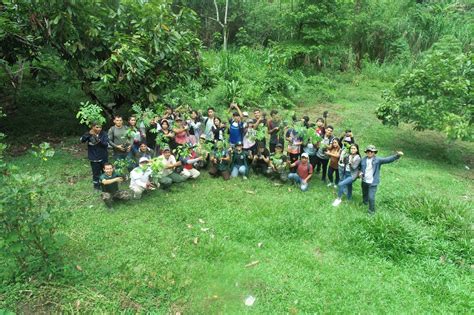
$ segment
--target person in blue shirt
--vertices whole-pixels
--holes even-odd
[[[83,143],[87,143],[88,149],[88,159],[89,159],[92,171],[93,188],[99,191],[101,189],[99,180],[102,173],[103,168],[104,164],[108,162],[108,144],[109,140],[106,132],[102,130],[102,125],[96,122],[92,122],[90,130],[83,135],[79,140]]]
[[[244,126],[242,119],[243,115],[239,107],[236,103],[231,103],[229,110],[235,109],[237,111],[233,112],[232,117],[229,121],[229,141],[232,148],[239,142],[243,142]]]
[[[374,145],[370,145],[365,149],[366,157],[362,158],[360,163],[361,167],[361,172],[360,176],[362,180],[363,203],[369,206],[368,214],[375,214],[375,196],[378,186],[380,182],[380,170],[382,165],[385,164],[391,163],[397,160],[402,156],[403,156],[403,152],[399,151],[394,155],[385,158],[377,157],[376,155],[378,151]]]

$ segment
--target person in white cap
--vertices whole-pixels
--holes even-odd
[[[149,161],[148,157],[141,157],[139,160],[139,166],[135,168],[131,171],[130,176],[131,181],[130,184],[130,188],[133,192],[133,197],[136,199],[140,199],[144,191],[149,190],[154,190],[155,186],[150,182],[150,176],[152,172],[151,168],[149,166]]]
[[[296,184],[300,185],[300,189],[303,191],[307,191],[308,187],[308,183],[312,176],[313,172],[313,168],[309,161],[309,156],[307,153],[303,153],[300,160],[295,161],[294,163],[290,164],[290,167],[296,167],[296,173],[291,173],[288,175],[288,179],[295,182]]]

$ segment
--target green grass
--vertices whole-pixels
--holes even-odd
[[[334,98],[332,102],[321,102],[317,96],[301,90],[299,113],[309,113],[313,120],[327,108],[339,134],[347,127],[351,127],[361,147],[374,142],[383,156],[400,149],[406,154],[401,161],[382,167],[382,181],[377,194],[377,215],[370,218],[361,203],[360,182],[355,182],[354,201],[333,209],[331,205],[336,193],[314,178],[307,194],[289,185],[275,186],[268,179],[252,176],[249,181],[212,179],[205,174],[197,180],[173,187],[170,192],[156,191],[139,201],[117,205],[114,212],[107,211],[96,194],[91,193],[89,165],[85,159],[70,154],[63,147],[42,171],[46,173],[53,189],[60,190],[66,199],[64,207],[68,220],[63,232],[69,237],[63,253],[66,264],[64,276],[45,281],[34,279],[13,284],[3,281],[0,291],[0,308],[23,312],[93,312],[97,313],[140,312],[207,314],[216,313],[472,313],[472,209],[473,173],[464,166],[472,167],[473,145],[465,143],[446,144],[439,134],[431,132],[416,133],[406,126],[396,129],[381,126],[373,113],[379,99],[380,91],[390,85],[369,78],[347,78],[340,76],[327,84]],[[23,156],[14,160],[24,171],[39,172],[33,157]],[[249,294],[257,298],[253,307],[244,306],[244,300]],[[75,185],[67,184],[72,175],[79,179]],[[260,262],[251,268],[245,266],[254,261]]]

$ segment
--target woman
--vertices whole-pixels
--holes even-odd
[[[222,125],[221,119],[217,117],[215,117],[214,120],[214,124],[212,127],[213,139],[216,144],[219,141],[223,141],[224,139],[224,135],[225,129]]]
[[[131,155],[132,154],[133,155],[138,151],[140,143],[144,141],[146,136],[144,128],[138,128],[137,125],[137,120],[135,116],[131,116],[129,119],[128,124],[129,122],[130,137],[132,141]]]
[[[192,143],[197,143],[202,133],[202,127],[201,118],[199,114],[196,110],[192,110],[191,112],[191,116],[187,123],[189,127],[189,135],[191,136],[195,136],[193,137],[194,142]]]
[[[174,140],[174,133],[171,129],[170,131],[170,126],[168,120],[164,119],[160,121],[161,130],[158,131],[156,141],[156,149],[161,155],[161,150],[160,146],[163,146],[168,145],[170,148],[172,150],[176,148],[176,144]]]
[[[347,199],[350,200],[352,199],[352,184],[357,178],[359,174],[359,167],[361,159],[359,152],[359,148],[357,144],[352,144],[350,147],[349,152],[345,149],[340,156],[339,163],[342,181],[339,182],[338,187],[338,195],[337,199],[333,202],[332,206],[339,206],[342,201],[342,196],[346,187],[347,187]]]
[[[326,153],[330,158],[328,172],[328,176],[329,182],[326,186],[330,187],[334,185],[335,188],[337,188],[337,184],[339,183],[340,179],[338,168],[339,161],[341,150],[341,148],[339,144],[339,139],[335,138],[332,141],[330,146]],[[334,181],[334,173],[336,174],[335,179]]]
[[[183,121],[181,117],[177,116],[175,119],[175,122],[173,130],[175,137],[174,139],[177,147],[185,144],[186,142],[187,144],[188,136],[188,128],[185,121]]]

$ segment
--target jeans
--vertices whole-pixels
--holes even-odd
[[[374,214],[375,212],[375,196],[377,189],[377,185],[373,185],[362,182],[363,203],[369,205],[369,213]]]
[[[92,171],[92,175],[93,185],[95,189],[100,189],[101,187],[99,180],[103,170],[103,165],[108,161],[100,161],[98,162],[90,161],[90,163]]]
[[[321,180],[325,182],[326,181],[326,177],[328,168],[329,159],[322,159],[318,157],[316,158],[317,172],[319,172],[319,167],[321,164],[322,171],[322,175]]]
[[[329,167],[328,172],[328,177],[330,182],[335,184],[337,185],[339,183],[340,179],[339,174],[339,170],[331,167]],[[334,173],[336,174],[335,179],[334,181]]]
[[[231,177],[237,177],[240,173],[242,176],[246,176],[246,173],[247,169],[245,165],[237,166],[237,165],[233,167],[231,173]]]
[[[343,172],[343,180],[338,183],[338,198],[341,198],[344,192],[344,190],[347,186],[347,199],[350,200],[352,199],[352,184],[354,180],[353,179],[350,172]]]
[[[294,181],[296,184],[300,185],[300,189],[303,191],[307,191],[308,189],[308,183],[303,183],[303,180],[301,179],[297,173],[290,173],[288,176],[288,178],[290,181]]]

